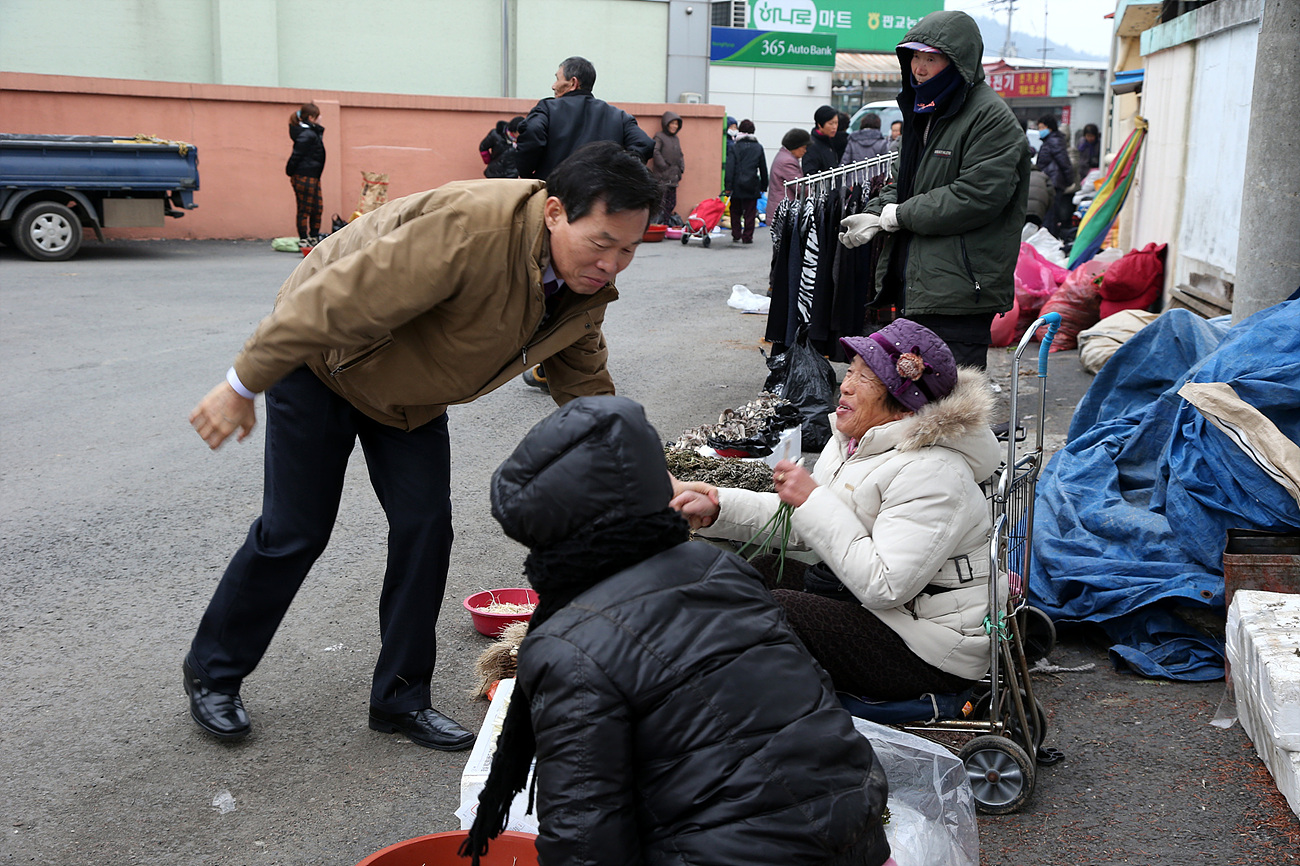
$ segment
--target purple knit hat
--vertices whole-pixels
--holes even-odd
[[[902,405],[913,411],[919,410],[929,402],[941,399],[951,392],[957,381],[956,361],[946,343],[930,330],[905,318],[900,318],[879,331],[867,336],[842,337],[839,341],[846,351],[860,357]]]

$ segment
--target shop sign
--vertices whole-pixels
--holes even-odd
[[[769,29],[790,32],[835,34],[838,38],[838,50],[892,52],[910,29],[929,13],[942,10],[944,6],[943,0],[749,0],[749,26],[755,29]]]
[[[1052,95],[1052,82],[1053,76],[1051,70],[1008,72],[992,73],[989,77],[989,83],[993,90],[1005,98],[1036,97],[1047,97]]]
[[[811,68],[833,70],[835,65],[837,36],[829,34],[767,31],[744,28],[712,27],[710,59],[713,64],[793,68]]]

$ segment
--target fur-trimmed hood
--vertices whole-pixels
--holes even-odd
[[[977,480],[988,478],[998,467],[1002,453],[990,428],[994,401],[986,374],[977,369],[964,367],[958,369],[958,381],[950,395],[928,404],[910,416],[869,430],[862,438],[850,460],[867,458],[891,449],[901,452],[916,451],[927,447],[940,446],[961,454],[970,466]],[[835,438],[843,440],[842,435],[836,430]]]

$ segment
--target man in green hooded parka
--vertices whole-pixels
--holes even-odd
[[[881,229],[887,232],[876,269],[874,307],[892,307],[944,338],[959,364],[984,368],[993,316],[1011,309],[1014,295],[1013,277],[1026,212],[1030,158],[1025,133],[1004,101],[984,81],[982,36],[974,20],[963,12],[938,11],[924,17],[896,48],[905,83],[897,101],[903,113],[902,147],[894,176],[862,213],[845,218],[840,241],[850,249],[869,242]]]

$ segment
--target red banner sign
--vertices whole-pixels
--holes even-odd
[[[989,76],[989,83],[993,90],[1005,98],[1030,97],[1048,97],[1051,92],[1052,74],[1050,70],[1038,71],[1004,72],[994,73]]]

